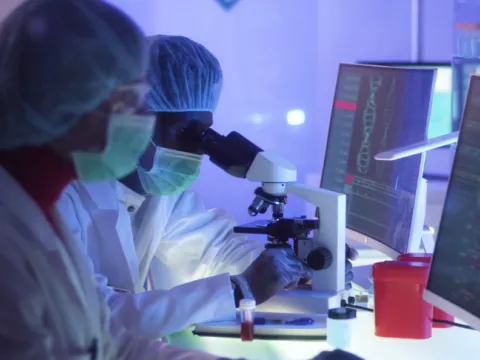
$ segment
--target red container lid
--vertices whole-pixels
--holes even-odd
[[[434,254],[426,253],[409,253],[407,254],[402,254],[397,257],[397,261],[419,261],[424,262],[426,261],[431,262],[433,255]]]
[[[373,265],[373,274],[374,282],[379,280],[381,281],[388,280],[405,282],[426,283],[429,271],[429,264],[424,262],[406,261],[385,261]]]

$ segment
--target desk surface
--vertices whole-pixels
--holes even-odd
[[[350,351],[369,360],[401,360],[410,359],[433,360],[465,359],[479,357],[478,352],[480,348],[480,332],[458,328],[442,329],[434,329],[432,338],[425,340],[403,340],[378,338],[374,336],[374,321],[373,314],[367,313],[359,313],[354,323],[354,334]],[[270,359],[281,360],[306,360],[311,358],[322,351],[331,349],[325,342],[318,341],[314,342],[257,340],[251,343],[244,343],[237,339],[199,337],[192,334],[190,330],[169,337],[171,344],[183,347],[206,351],[220,356],[237,357],[243,357],[250,360],[266,360]]]

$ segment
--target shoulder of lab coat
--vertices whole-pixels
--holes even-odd
[[[113,318],[118,321],[117,326],[121,326],[136,333],[140,333],[156,339],[184,329],[193,324],[216,320],[231,319],[235,317],[235,308],[230,279],[227,273],[210,278],[184,284],[166,291],[153,291],[137,293],[120,293],[107,286],[109,282],[107,277],[97,272],[95,278],[99,288],[110,308]],[[57,209],[62,212],[64,222],[87,258],[90,269],[94,272],[93,262],[88,257],[87,241],[84,237],[81,224],[77,216],[78,212],[77,208],[81,203],[77,193],[72,186],[66,189],[57,203]]]
[[[64,190],[55,205],[57,211],[62,217],[62,221],[64,225],[70,232],[71,236],[76,240],[78,245],[86,252],[86,240],[84,235],[82,231],[82,225],[79,218],[78,213],[79,213],[78,208],[83,205],[74,187],[74,182],[68,186]]]
[[[163,233],[161,242],[156,254],[160,261],[165,264],[179,275],[178,271],[182,272],[183,281],[188,281],[227,272],[233,275],[243,272],[259,255],[264,249],[264,245],[259,241],[249,238],[245,234],[233,234],[233,227],[237,225],[232,216],[223,209],[207,209],[197,193],[187,191],[178,196],[162,198],[162,201],[175,201]]]
[[[79,218],[79,209],[82,205],[82,203],[77,192],[71,183],[64,191],[55,205],[57,211],[62,217],[62,223],[70,233],[71,239],[75,241],[77,246],[82,252],[84,255],[93,274],[94,272],[94,264],[88,256],[88,241],[87,237],[84,233],[85,228]],[[96,273],[96,278],[98,282],[107,284],[107,278]]]
[[[24,241],[26,235],[18,231],[17,227],[18,223],[13,224],[0,208],[0,226],[2,233],[0,240],[0,285],[2,294],[0,298],[0,330],[1,358],[21,360],[40,359],[55,359],[66,358],[61,355],[68,348],[57,348],[61,340],[54,338],[55,334],[45,321],[45,315],[48,310],[46,293],[41,280],[41,276],[49,276],[48,273],[37,274],[32,272],[28,265],[28,258],[34,256],[37,250],[39,256],[43,256],[42,250],[35,248],[35,244],[29,244]],[[99,321],[103,324],[104,333],[98,340],[99,352],[104,359],[142,360],[167,359],[171,360],[198,359],[212,360],[217,358],[207,354],[184,351],[153,340],[135,335],[117,327],[115,332],[109,317],[109,311],[101,295],[98,299],[101,310]],[[85,314],[72,313],[70,319],[64,319],[62,326],[76,326],[74,318]],[[83,336],[82,321],[79,321],[79,340]],[[95,283],[91,282],[91,286],[95,287]]]
[[[41,290],[25,265],[25,259],[22,255],[21,250],[15,243],[22,236],[13,227],[6,223],[1,215],[0,225],[2,232],[0,243],[0,285],[1,289],[0,304],[0,338],[2,357],[20,359],[35,358],[50,359],[52,351],[52,334],[46,327],[43,320],[46,307],[45,299],[42,295]]]

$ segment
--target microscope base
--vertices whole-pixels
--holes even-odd
[[[283,291],[264,303],[256,307],[257,311],[265,312],[309,314],[325,314],[326,317],[329,308],[335,308],[340,306],[341,295],[337,293],[331,293],[315,291],[310,288],[297,288],[295,289]]]

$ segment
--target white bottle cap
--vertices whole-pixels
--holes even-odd
[[[328,318],[334,320],[348,320],[355,319],[357,314],[356,310],[355,309],[340,307],[341,308],[337,308],[329,309],[328,314]]]
[[[249,299],[243,298],[245,299],[241,299],[239,303],[239,309],[242,310],[255,310],[256,305],[256,301],[253,299]]]

